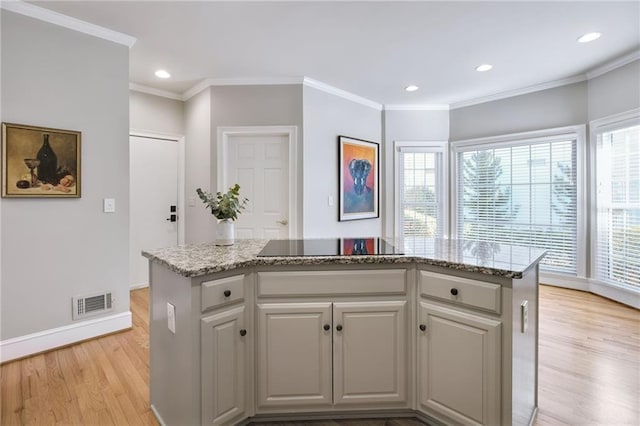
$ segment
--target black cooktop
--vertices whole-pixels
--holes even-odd
[[[257,256],[260,257],[274,257],[329,256],[384,255],[399,255],[403,252],[380,238],[345,238],[343,239],[315,239],[293,240],[270,240]]]

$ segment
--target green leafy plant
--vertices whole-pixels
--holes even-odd
[[[196,192],[207,208],[211,209],[212,214],[218,219],[227,219],[236,220],[241,211],[245,209],[246,203],[249,201],[246,197],[241,199],[239,194],[240,186],[237,183],[224,194],[217,192],[215,196],[209,192],[202,191],[201,188],[197,188]]]

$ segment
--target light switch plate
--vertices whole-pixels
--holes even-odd
[[[172,303],[167,303],[167,312],[168,328],[171,332],[175,334],[176,330],[175,313],[175,307]]]
[[[328,206],[334,206],[334,198],[333,196],[329,196],[328,199]]]
[[[115,199],[111,198],[105,198],[103,201],[103,211],[106,213],[112,213],[116,211],[115,203]]]
[[[528,327],[528,301],[524,300],[521,304],[521,333],[525,333],[527,331]]]

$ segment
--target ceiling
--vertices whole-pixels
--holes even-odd
[[[29,1],[35,5],[136,37],[137,41],[130,51],[130,82],[182,95],[204,79],[283,79],[307,77],[382,104],[399,105],[453,104],[577,76],[640,49],[640,1],[619,2],[607,1],[496,2],[476,1],[413,1],[409,2],[389,1],[290,1],[286,2],[208,1]],[[590,43],[577,43],[577,37],[592,31],[602,32],[602,38]],[[172,73],[171,79],[161,80],[153,75],[160,67]],[[481,73],[474,68],[484,63],[493,64],[493,70]],[[410,84],[418,85],[420,90],[410,93],[403,89]]]

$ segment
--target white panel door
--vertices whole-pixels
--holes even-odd
[[[167,220],[174,213],[178,219],[178,212],[170,213],[170,206],[177,206],[178,192],[178,141],[132,136],[130,140],[130,286],[140,286],[148,284],[148,260],[140,255],[140,250],[174,246],[178,243],[178,223]]]
[[[332,402],[331,369],[332,358],[331,303],[298,303],[264,304],[258,305],[258,407],[330,406]]]
[[[418,358],[419,396],[420,408],[427,413],[431,410],[440,413],[465,425],[500,425],[500,405],[501,325],[499,321],[425,302],[420,302],[420,325],[418,329]]]
[[[382,302],[348,302],[334,303],[333,319],[334,325],[334,404],[339,405],[368,404],[372,403],[405,402],[407,397],[406,377],[407,373],[406,322],[406,301],[384,301]]]
[[[240,185],[240,195],[249,199],[247,207],[235,222],[235,232],[237,238],[281,239],[289,236],[289,141],[286,135],[230,135],[227,142],[226,179],[227,188],[237,183]]]

